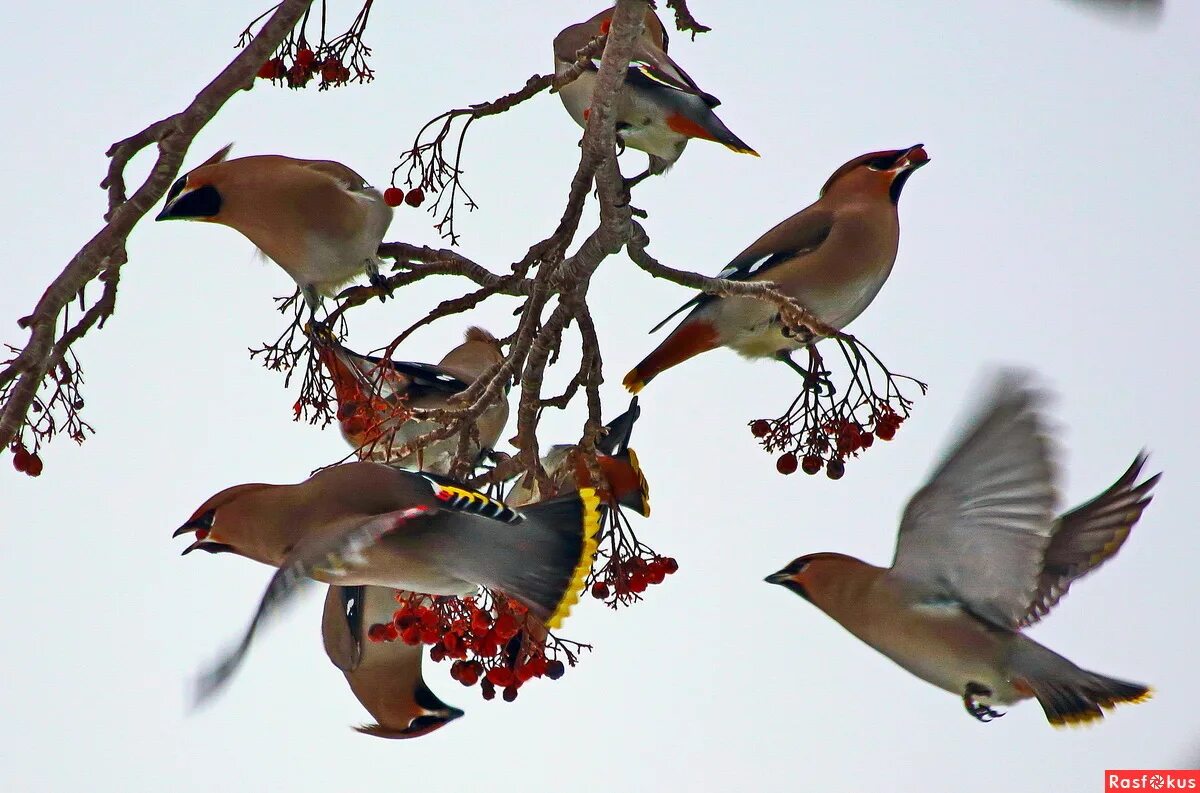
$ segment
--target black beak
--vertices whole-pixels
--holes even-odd
[[[784,569],[768,576],[763,579],[766,583],[781,585],[788,581],[791,576]]]

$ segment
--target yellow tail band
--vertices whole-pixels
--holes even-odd
[[[622,382],[623,386],[632,394],[638,394],[645,386],[645,382],[641,380],[637,367],[628,373],[624,378]]]
[[[585,487],[579,489],[578,493],[583,511],[582,520],[582,545],[580,558],[561,601],[546,623],[547,628],[558,629],[575,604],[579,601],[586,577],[590,573],[594,557],[598,548],[597,536],[600,528],[600,501],[594,488]]]
[[[636,474],[638,480],[642,503],[642,507],[640,514],[644,517],[649,517],[650,513],[649,486],[635,452],[632,448],[627,448],[626,453],[627,453],[630,465]]]

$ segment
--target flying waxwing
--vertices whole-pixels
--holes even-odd
[[[1036,697],[1053,726],[1091,722],[1118,703],[1143,701],[1151,689],[1087,671],[1019,632],[1047,614],[1077,579],[1097,568],[1118,551],[1150,500],[1158,475],[1137,483],[1146,458],[1140,454],[1118,481],[1094,499],[1055,519],[1057,496],[1049,442],[1039,413],[1040,399],[1019,376],[1009,375],[998,382],[987,406],[971,424],[926,485],[911,498],[901,520],[895,558],[890,568],[880,568],[841,554],[821,553],[800,557],[766,579],[800,594],[859,638],[917,676],[961,697],[968,713],[983,722],[1002,715],[990,707]]]
[[[220,223],[241,232],[299,285],[312,312],[318,307],[321,295],[332,295],[364,271],[376,286],[382,285],[377,250],[392,219],[392,208],[385,203],[382,194],[351,169],[334,161],[301,160],[277,155],[263,155],[227,160],[229,145],[174,183],[156,220],[182,219]]]
[[[630,62],[623,90],[616,107],[616,133],[623,144],[645,152],[649,155],[649,169],[631,182],[665,172],[679,158],[690,139],[697,138],[718,142],[737,153],[759,155],[726,127],[712,110],[720,104],[719,100],[704,91],[667,55],[668,39],[664,26],[652,10],[648,10]],[[614,9],[608,8],[584,22],[570,26],[557,35],[553,44],[556,74],[560,75],[573,66],[578,52],[594,38],[608,33]],[[597,54],[579,77],[561,88],[559,92],[567,111],[581,127],[585,127],[601,58]]]
[[[597,488],[603,502],[614,503],[627,507],[645,517],[649,516],[650,509],[648,484],[640,467],[636,453],[628,446],[633,427],[640,415],[638,400],[635,396],[628,409],[605,426],[606,432],[597,442],[597,462],[604,479]],[[542,458],[541,463],[555,489],[551,496],[562,496],[586,486],[595,486],[582,455],[575,444],[553,445]],[[543,500],[537,480],[526,472],[515,484],[505,500],[510,506],[519,507]]]
[[[930,160],[922,144],[905,149],[868,153],[843,164],[826,182],[817,201],[770,230],[732,260],[717,277],[738,281],[771,282],[826,324],[840,330],[861,314],[874,299],[890,274],[897,255],[899,236],[898,199],[910,175]],[[747,358],[776,357],[806,375],[790,358],[791,352],[804,346],[803,340],[786,334],[774,304],[751,297],[717,297],[701,293],[654,327],[655,332],[679,313],[692,309],[667,338],[623,379],[627,389],[635,394],[661,372],[703,352],[725,345]]]
[[[396,455],[406,443],[439,427],[437,421],[408,418],[407,409],[438,409],[458,406],[456,397],[505,357],[496,338],[482,328],[472,327],[466,331],[464,342],[447,353],[437,365],[389,360],[357,354],[331,341],[317,340],[318,355],[333,379],[338,405],[339,425],[344,438],[358,453],[359,458],[446,475],[459,448],[458,432],[404,457]],[[478,440],[472,439],[472,454],[477,457],[483,449],[493,449],[509,418],[509,406],[505,393],[477,419]]]
[[[208,699],[234,673],[261,622],[274,616],[308,578],[340,586],[373,585],[438,595],[468,595],[484,585],[518,600],[551,629],[559,626],[577,600],[595,551],[600,517],[598,498],[593,488],[518,510],[438,476],[407,471],[372,462],[354,462],[323,469],[302,483],[291,485],[245,484],[226,489],[204,502],[173,536],[194,533],[196,540],[183,551],[232,552],[277,568],[241,643],[199,681],[198,700]]]
[[[327,591],[322,622],[322,636],[327,656],[344,674],[355,696],[376,720],[374,724],[355,727],[358,732],[379,737],[401,739],[423,736],[464,715],[463,711],[443,703],[426,685],[421,674],[423,646],[411,646],[399,641],[373,642],[368,640],[367,631],[372,624],[389,622],[397,607],[396,590],[387,587],[365,586],[346,587],[330,586]]]

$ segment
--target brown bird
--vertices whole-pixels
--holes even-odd
[[[504,358],[497,339],[481,327],[468,328],[464,342],[447,353],[438,364],[397,361],[360,355],[331,340],[317,339],[317,351],[334,384],[338,405],[339,426],[345,440],[357,451],[359,458],[446,475],[459,448],[459,434],[437,441],[405,457],[397,454],[407,443],[441,426],[437,421],[411,418],[410,409],[433,410],[459,406],[459,395]],[[482,451],[492,449],[498,441],[510,414],[506,390],[495,403],[481,414],[475,424],[479,437],[471,442],[472,456],[477,458]]]
[[[364,271],[376,287],[384,287],[377,251],[391,221],[392,211],[381,194],[352,169],[333,161],[297,159],[278,155],[262,155],[226,160],[232,143],[180,179],[172,187],[156,220],[184,219],[218,223],[240,231],[298,284],[311,310],[315,312],[322,295],[332,295]]]
[[[1123,702],[1140,702],[1150,695],[1150,688],[1087,671],[1019,632],[1045,616],[1077,579],[1099,567],[1119,550],[1150,500],[1158,475],[1137,483],[1146,458],[1140,454],[1118,481],[1096,498],[1055,519],[1055,475],[1037,394],[1016,376],[1000,379],[988,404],[904,511],[893,565],[886,569],[837,553],[803,555],[766,579],[798,593],[859,638],[916,676],[961,697],[968,712],[982,722],[1004,715],[990,708],[1036,697],[1052,725],[1084,723],[1102,718],[1104,710]]]
[[[273,616],[308,578],[342,586],[373,585],[438,595],[467,595],[484,586],[515,598],[550,628],[558,627],[576,602],[595,553],[600,504],[593,488],[518,510],[440,476],[406,471],[378,463],[358,462],[329,467],[296,485],[241,484],[209,498],[173,536],[194,533],[197,539],[183,551],[232,552],[278,568],[240,645],[200,680],[199,700],[206,699],[228,680],[244,656],[261,621]]]
[[[930,160],[922,144],[903,149],[868,153],[843,164],[826,182],[817,201],[768,231],[729,263],[717,277],[738,281],[771,282],[826,324],[840,330],[860,315],[873,301],[890,274],[897,255],[899,236],[898,199],[910,175]],[[706,351],[725,345],[747,358],[776,357],[807,376],[790,358],[791,352],[805,345],[802,340],[786,333],[774,304],[751,297],[718,297],[701,293],[654,327],[653,333],[678,314],[690,308],[688,315],[651,354],[624,377],[624,386],[636,394],[659,373]]]
[[[759,156],[756,152],[730,131],[712,110],[721,103],[713,96],[705,92],[667,55],[668,39],[661,22],[652,10],[648,10],[627,71],[624,87],[616,105],[616,132],[621,144],[646,152],[649,157],[649,169],[628,183],[633,184],[648,176],[664,173],[680,157],[689,140],[697,138],[718,142],[735,152]],[[578,52],[594,38],[608,33],[614,9],[608,8],[584,22],[569,26],[556,36],[553,45],[556,74],[561,75],[573,66]],[[582,74],[558,91],[570,116],[582,127],[586,126],[601,57],[597,54],[586,66]]]
[[[342,587],[330,586],[327,591],[322,622],[322,633],[325,650],[329,658],[344,674],[354,695],[377,722],[356,728],[358,732],[383,738],[406,739],[425,735],[464,715],[463,711],[445,704],[426,686],[421,673],[423,646],[411,646],[399,641],[373,642],[368,640],[367,631],[372,624],[389,622],[397,607],[396,591],[388,587],[365,586]]]

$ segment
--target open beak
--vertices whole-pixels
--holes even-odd
[[[898,164],[903,166],[906,170],[915,170],[928,163],[930,159],[922,144],[916,144],[905,151],[898,161]]]

